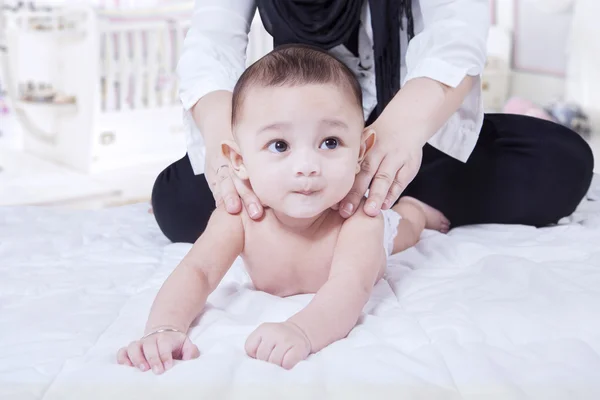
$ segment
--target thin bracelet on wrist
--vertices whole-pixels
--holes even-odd
[[[172,332],[181,333],[187,336],[187,334],[179,330],[174,328],[164,327],[165,328],[160,328],[150,332],[144,335],[139,339],[142,340],[146,338],[155,334],[166,332]]]

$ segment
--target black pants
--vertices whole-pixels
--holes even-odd
[[[403,194],[414,197],[438,209],[446,215],[454,227],[471,224],[489,223],[522,224],[540,227],[556,223],[559,219],[572,213],[588,190],[592,179],[594,162],[591,149],[581,137],[563,126],[539,119],[516,115],[492,114],[486,116],[476,147],[466,163],[458,161],[427,144],[424,148],[422,165],[416,177]],[[193,175],[188,155],[166,168],[158,177],[153,188],[152,201],[155,217],[163,233],[173,242],[194,242],[204,230],[209,217],[215,207],[213,198],[204,175]]]

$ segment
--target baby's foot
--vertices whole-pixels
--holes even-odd
[[[422,202],[415,198],[406,196],[402,199],[415,203],[420,206],[423,211],[426,218],[426,224],[424,228],[439,231],[443,233],[447,233],[450,228],[450,221],[438,210]]]

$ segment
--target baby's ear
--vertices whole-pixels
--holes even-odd
[[[239,147],[235,142],[231,140],[221,142],[221,150],[224,157],[229,160],[230,166],[238,177],[243,180],[247,180],[248,176]]]
[[[368,127],[363,130],[361,138],[361,144],[360,149],[359,156],[356,169],[356,174],[360,173],[361,164],[369,150],[373,147],[376,139],[376,134],[374,129]]]

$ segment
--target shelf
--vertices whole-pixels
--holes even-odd
[[[63,103],[41,102],[36,102],[30,101],[20,100],[16,102],[15,107],[22,110],[52,110],[59,113],[63,114],[76,114],[78,109],[77,104],[75,103]]]

